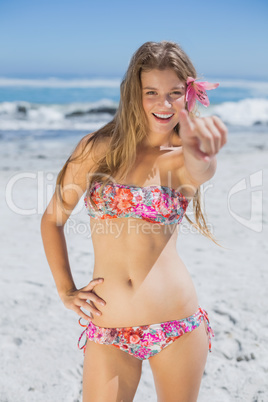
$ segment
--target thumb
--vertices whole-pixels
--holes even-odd
[[[192,124],[187,112],[186,109],[182,109],[179,114],[179,120],[180,128],[184,131],[191,131],[192,129]]]

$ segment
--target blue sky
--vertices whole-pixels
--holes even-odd
[[[134,1],[62,0],[31,1],[27,0],[0,0],[0,76],[13,77],[44,77],[54,76],[59,77],[122,76],[134,51],[144,42],[149,41],[171,40],[179,43],[188,54],[194,63],[199,74],[207,76],[235,77],[261,79],[268,79],[268,53],[267,49],[268,27],[268,0],[182,1],[154,1],[138,0]]]

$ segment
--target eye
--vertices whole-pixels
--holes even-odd
[[[182,92],[178,91],[175,91],[171,93],[173,94],[171,95],[180,96],[182,95]]]
[[[157,93],[154,91],[150,91],[146,92],[146,95],[154,95]]]

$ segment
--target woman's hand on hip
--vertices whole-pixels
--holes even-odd
[[[95,287],[103,283],[104,279],[102,278],[97,278],[90,281],[88,285],[80,289],[75,289],[68,291],[63,297],[62,295],[62,300],[66,308],[70,309],[74,311],[82,318],[86,319],[87,321],[91,321],[92,317],[86,314],[82,309],[82,308],[93,314],[99,315],[103,314],[93,305],[98,303],[100,305],[105,306],[106,302],[95,294],[93,291]]]

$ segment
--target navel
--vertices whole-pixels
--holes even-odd
[[[127,283],[128,285],[128,286],[132,287],[133,286],[132,279],[128,279]]]

